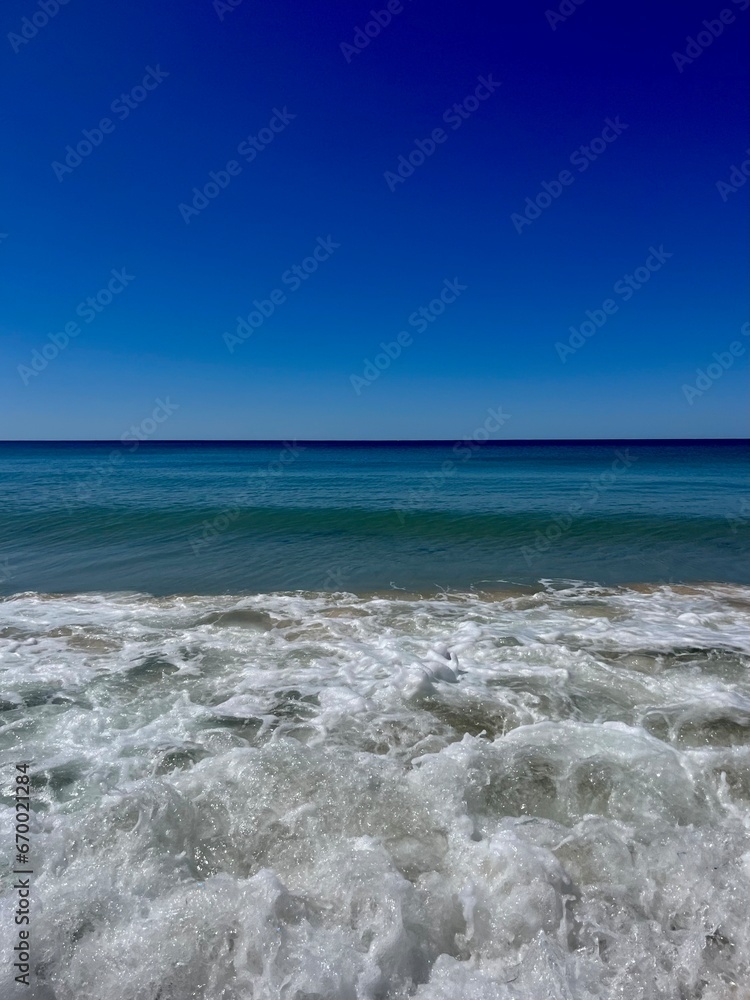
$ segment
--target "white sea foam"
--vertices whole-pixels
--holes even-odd
[[[748,1000],[750,975],[750,590],[736,587],[605,589],[568,584],[526,592],[442,596],[282,594],[157,599],[141,595],[18,596],[0,602],[0,752],[5,784],[18,760],[34,761],[32,961],[38,996],[60,1000],[380,1000],[413,996],[420,1000]],[[6,793],[0,813],[0,846],[10,862],[13,811]],[[12,929],[15,898],[8,878],[3,883],[1,926]],[[1,974],[11,981],[13,935],[2,934]]]

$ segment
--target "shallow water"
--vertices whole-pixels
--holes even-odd
[[[156,597],[135,593],[22,594],[0,601],[0,751],[6,776],[19,760],[33,759],[33,950],[38,995],[59,1000],[368,1000],[415,997],[419,1000],[636,1000],[746,1000],[750,991],[750,589],[731,585],[615,588],[551,584],[463,594],[264,593],[260,595]],[[11,802],[6,793],[0,813],[3,852],[11,842]],[[4,877],[1,926],[12,926],[13,892]],[[10,968],[12,940],[2,936],[2,969]]]

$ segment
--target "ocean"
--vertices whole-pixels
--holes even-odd
[[[746,443],[684,442],[341,444],[303,442],[162,444],[130,441],[123,444],[0,444],[0,761],[4,778],[0,807],[0,997],[81,1000],[737,1000],[750,998],[750,448]],[[13,983],[20,947],[28,957],[30,987]]]
[[[534,584],[541,579],[573,579],[604,584],[698,582],[750,583],[748,552],[750,449],[747,443],[639,444],[630,443],[562,444],[469,443],[337,445],[283,442],[258,445],[162,444],[129,440],[122,444],[0,444],[0,492],[4,514],[0,532],[0,592],[140,591],[157,595],[301,590],[352,591],[492,587],[500,583]]]

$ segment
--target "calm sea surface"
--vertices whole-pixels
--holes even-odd
[[[127,444],[0,445],[0,566],[3,591],[141,590],[157,594],[255,591],[413,589],[487,587],[499,582],[531,583],[544,578],[585,580],[601,583],[645,582],[750,581],[748,550],[750,449],[744,444],[612,445],[467,445],[169,445]]]

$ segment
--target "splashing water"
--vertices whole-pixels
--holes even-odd
[[[750,590],[736,586],[607,588],[552,584],[487,594],[443,595],[278,593],[239,597],[150,597],[133,594],[21,595],[0,602],[0,750],[6,776],[18,760],[32,759],[33,844],[32,946],[36,987],[57,1000],[379,1000],[589,1000],[746,1000],[750,995]],[[5,794],[0,844],[10,851],[14,810]],[[3,883],[3,927],[13,926],[10,876]],[[3,974],[12,966],[12,941],[3,936]]]

